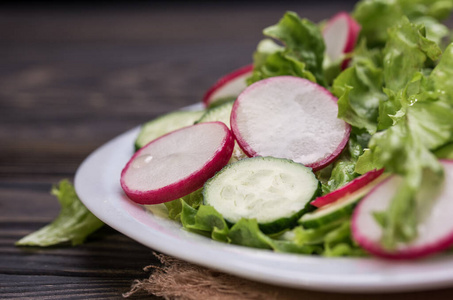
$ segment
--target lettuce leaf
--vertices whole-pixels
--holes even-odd
[[[271,238],[264,234],[260,229],[256,219],[245,219],[243,218],[233,225],[230,231],[229,236],[232,244],[242,245],[249,247],[267,249],[272,249],[271,245]]]
[[[422,72],[416,72],[403,88],[396,91],[388,89],[389,100],[382,104],[380,111],[380,126],[383,130],[377,133],[370,139],[369,152],[360,157],[355,170],[362,173],[367,165],[368,170],[382,166],[389,172],[403,176],[403,181],[389,208],[384,212],[377,212],[376,216],[384,229],[382,242],[384,246],[390,249],[396,247],[397,243],[410,241],[417,236],[416,226],[419,208],[422,203],[418,200],[422,184],[431,178],[436,178],[438,183],[443,181],[443,169],[432,151],[452,142],[453,122],[452,88],[448,83],[448,68],[452,60],[452,45],[450,45],[437,66],[427,77]],[[418,60],[419,68],[423,68],[422,60]],[[392,86],[397,89],[397,84]],[[407,68],[412,69],[413,65]]]
[[[414,24],[421,25],[425,27],[426,35],[426,37],[430,40],[434,42],[442,48],[444,48],[444,40],[447,36],[448,38],[449,31],[447,27],[434,18],[427,16],[423,16],[413,20]]]
[[[348,217],[340,222],[331,223],[316,229],[305,229],[298,225],[294,229],[289,228],[283,233],[268,235],[262,232],[256,219],[247,219],[243,218],[229,228],[227,223],[220,213],[210,206],[200,205],[197,210],[181,200],[182,206],[181,221],[185,229],[197,233],[204,235],[218,241],[255,248],[274,250],[278,252],[306,254],[316,254],[333,256],[352,255],[359,255],[358,248],[351,239],[350,224]]]
[[[255,67],[254,71],[251,77],[247,79],[248,84],[251,84],[255,82],[269,77],[289,75],[304,78],[316,82],[316,79],[312,73],[306,69],[306,65],[300,61],[291,53],[285,51],[283,52],[276,52],[271,54],[267,56],[264,64],[260,67]]]
[[[447,103],[453,106],[453,44],[452,42],[445,50],[439,62],[435,68],[434,68],[429,77],[430,77],[432,88],[438,93],[438,97]]]
[[[440,45],[441,40],[449,33],[446,27],[439,22],[448,17],[453,8],[453,0],[363,0],[358,3],[354,9],[353,16],[361,26],[361,39],[366,39],[368,46],[373,47],[383,47],[387,41],[388,37],[388,29],[397,25],[400,21],[406,17],[413,23],[426,27],[427,37]]]
[[[332,91],[335,96],[339,98],[338,103],[338,117],[342,119],[357,129],[362,129],[371,134],[375,133],[377,129],[379,107],[379,103],[387,98],[382,90],[383,80],[383,70],[378,64],[380,53],[375,51],[370,51],[366,48],[366,44],[363,41],[356,49],[354,53],[354,58],[352,62],[352,67],[345,70],[336,78],[333,84]]]
[[[203,200],[202,192],[202,188],[190,194],[178,199],[169,202],[165,202],[164,204],[168,211],[168,216],[170,219],[180,221],[180,217],[182,210],[182,202],[184,202],[190,206],[194,208],[198,208],[199,207]]]
[[[353,241],[351,232],[350,221],[350,216],[342,220],[326,224],[318,228],[310,229],[305,229],[301,226],[297,227],[293,230],[295,243],[301,245],[310,246],[318,245],[319,249],[317,250],[319,254],[327,257],[350,256],[364,256],[368,254]]]
[[[85,207],[76,194],[75,190],[71,183],[66,180],[62,180],[59,185],[52,188],[51,193],[56,196],[61,206],[61,211],[55,220],[50,224],[33,233],[28,235],[16,242],[15,246],[32,246],[47,247],[69,242],[74,246],[83,243],[86,238],[92,233],[103,226],[103,222],[98,219]]]
[[[453,45],[450,45],[441,61],[428,78],[420,73],[416,73],[413,79],[407,83],[405,88],[397,92],[387,90],[389,97],[387,102],[383,102],[380,111],[380,128],[385,129],[375,134],[371,139],[369,146],[370,152],[359,158],[358,166],[368,165],[369,170],[379,166],[385,167],[387,171],[404,176],[410,180],[411,186],[415,187],[419,185],[423,171],[426,167],[436,173],[440,173],[440,166],[432,151],[452,141],[453,137],[453,112],[451,100],[453,89],[445,81],[446,75],[444,71],[453,59],[452,52]]]
[[[362,155],[363,151],[363,147],[358,140],[358,136],[355,134],[351,134],[349,141],[346,148],[339,157],[333,164],[329,179],[325,182],[322,182],[322,194],[324,195],[329,193],[343,186],[354,179],[360,175],[356,171],[356,165],[358,158]]]
[[[415,19],[420,17],[427,16],[431,17],[437,20],[443,20],[447,18],[450,14],[453,8],[453,0],[399,0],[396,1],[401,8],[405,15],[412,19]]]
[[[442,52],[436,43],[430,40],[425,37],[424,28],[421,28],[411,23],[404,16],[398,25],[388,30],[388,37],[386,45],[383,51],[384,73],[384,79],[386,88],[396,91],[403,89],[409,81],[411,81],[415,74],[425,67],[425,64],[429,58],[434,61],[440,58]]]
[[[232,227],[229,236],[233,244],[241,245],[256,248],[267,249],[271,249],[277,252],[308,254],[317,254],[327,256],[362,256],[366,254],[351,240],[350,221],[347,219],[340,222],[331,223],[316,229],[308,229],[298,226],[291,230],[286,232],[275,238],[266,235],[260,231],[258,224],[255,219],[242,219]]]
[[[182,205],[181,218],[181,222],[184,228],[201,234],[210,236],[214,240],[224,242],[229,242],[228,233],[229,235],[229,229],[227,224],[222,215],[218,212],[211,206],[200,205],[198,209],[196,209],[187,204],[182,198],[181,201]]]
[[[444,146],[437,149],[436,149],[434,153],[436,156],[437,157],[441,159],[453,159],[453,143],[449,143],[451,144],[444,145]]]
[[[367,0],[358,2],[353,12],[353,16],[361,26],[360,39],[366,39],[368,46],[373,47],[382,47],[385,43],[387,39],[387,29],[395,25],[404,15],[401,8],[395,0]]]
[[[306,19],[300,19],[296,13],[292,12],[287,12],[277,24],[264,29],[263,34],[282,43],[285,46],[280,46],[266,39],[259,44],[257,50],[254,55],[254,71],[252,76],[248,81],[249,84],[253,83],[262,79],[274,76],[289,75],[296,76],[308,79],[322,85],[325,85],[323,70],[323,62],[325,46],[321,32],[317,25]]]
[[[323,255],[328,257],[351,256],[367,256],[366,252],[358,246],[352,238],[351,231],[351,224],[350,218],[341,223],[341,225],[336,228],[328,233],[324,238],[324,249]]]

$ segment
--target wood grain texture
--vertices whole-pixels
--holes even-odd
[[[249,5],[175,4],[164,6],[96,8],[86,7],[51,9],[12,8],[0,10],[0,299],[121,299],[134,279],[149,276],[141,269],[148,264],[159,265],[149,249],[107,227],[90,237],[86,244],[77,247],[29,248],[17,248],[12,244],[23,236],[40,228],[51,221],[59,212],[58,202],[49,193],[51,186],[64,178],[72,179],[78,166],[88,154],[107,141],[121,133],[159,115],[199,101],[207,88],[222,74],[250,62],[252,53],[261,36],[261,29],[279,20],[285,10],[293,10],[316,21],[329,17],[339,9],[351,10],[352,3],[331,3],[326,7],[321,3],[307,4],[302,1],[297,4]],[[309,299],[346,299],[344,295],[308,292]],[[412,294],[412,300],[419,295],[435,297],[453,296],[451,289],[427,294]],[[133,298],[158,299],[146,295],[138,295]]]

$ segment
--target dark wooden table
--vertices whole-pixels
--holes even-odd
[[[72,180],[78,166],[88,154],[104,143],[121,133],[159,115],[199,101],[205,91],[220,75],[250,62],[252,53],[261,36],[262,28],[275,23],[286,10],[293,10],[316,21],[329,17],[339,9],[352,10],[352,3],[304,4],[301,0],[298,4],[239,4],[232,5],[200,3],[191,5],[173,4],[149,6],[107,7],[4,7],[0,10],[0,298],[43,299],[120,299],[122,293],[128,291],[133,279],[148,277],[142,269],[145,265],[158,264],[150,249],[109,228],[105,227],[89,238],[86,244],[77,247],[31,248],[15,248],[13,242],[50,222],[58,214],[59,206],[55,198],[49,194],[50,187],[65,177]],[[442,297],[453,296],[452,289],[434,292],[406,294],[408,298]],[[349,298],[348,295],[300,292],[312,299]]]

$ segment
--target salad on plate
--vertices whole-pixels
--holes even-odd
[[[453,110],[453,46],[450,42],[450,32],[443,23],[453,8],[453,1],[364,0],[359,2],[352,13],[341,12],[319,25],[292,12],[285,13],[278,23],[263,30],[265,38],[259,42],[253,57],[253,64],[242,67],[222,77],[207,91],[202,101],[204,110],[183,110],[170,113],[144,124],[135,142],[135,153],[121,172],[121,186],[128,197],[134,202],[145,205],[152,211],[155,205],[165,205],[169,218],[181,223],[185,229],[222,242],[283,252],[329,256],[361,256],[372,255],[396,259],[418,258],[448,250],[453,244]]]
[[[169,218],[182,224],[184,229],[221,242],[288,253],[310,255],[355,257],[372,255],[394,259],[413,259],[446,252],[453,246],[453,92],[453,50],[452,35],[442,21],[448,18],[453,8],[453,0],[361,0],[352,13],[342,12],[317,25],[293,12],[286,12],[278,23],[264,29],[264,37],[253,54],[253,63],[239,68],[220,78],[205,94],[200,104],[194,108],[172,112],[143,124],[134,144],[135,152],[121,173],[121,187],[130,200],[147,207],[151,211],[164,206]],[[103,224],[80,203],[72,186],[66,181],[53,189],[64,208],[55,222],[19,241],[17,245],[47,245],[69,241],[77,245]]]

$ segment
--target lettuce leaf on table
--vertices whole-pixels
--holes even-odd
[[[52,188],[51,193],[56,196],[61,206],[61,210],[57,218],[50,224],[33,233],[28,235],[16,242],[16,246],[34,246],[45,247],[52,246],[64,243],[69,243],[73,246],[83,243],[87,236],[103,226],[103,222],[96,218],[83,204],[78,197],[72,184],[66,180],[62,180],[59,185]]]

